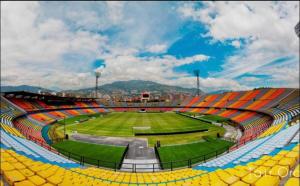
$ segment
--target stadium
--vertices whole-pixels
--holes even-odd
[[[300,128],[300,91],[299,87],[275,86],[264,87],[257,85],[251,88],[218,92],[202,92],[199,80],[205,83],[198,70],[194,70],[191,79],[196,79],[196,87],[193,94],[179,93],[167,97],[153,88],[146,88],[142,91],[130,90],[131,94],[123,93],[121,97],[111,95],[116,94],[113,90],[105,95],[98,84],[104,70],[108,71],[109,76],[118,76],[110,71],[109,66],[102,71],[93,71],[92,80],[96,79],[96,84],[91,89],[92,93],[84,96],[78,93],[66,94],[67,87],[60,93],[52,93],[44,91],[15,90],[1,91],[1,129],[1,166],[0,185],[25,186],[43,185],[48,186],[56,185],[61,186],[79,185],[104,186],[114,185],[119,186],[132,185],[151,186],[193,185],[212,186],[263,186],[267,185],[274,186],[280,185],[293,186],[299,185],[300,175],[300,146],[299,142]],[[292,34],[299,37],[299,22]],[[102,83],[106,84],[110,80],[103,77]],[[21,81],[27,81],[20,72]],[[125,86],[132,87],[125,80]],[[157,80],[153,75],[150,79]],[[150,83],[143,80],[143,84]]]

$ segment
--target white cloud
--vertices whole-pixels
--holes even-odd
[[[137,57],[133,55],[118,55],[116,56],[107,56],[107,58],[104,58],[106,65],[103,71],[103,77],[112,78],[114,79],[108,79],[108,81],[124,79],[126,80],[139,79],[156,80],[163,81],[163,79],[177,78],[179,75],[172,70],[174,67],[192,63],[198,61],[198,62],[207,60],[209,56],[201,55],[197,55],[190,57],[178,59],[173,56],[167,55],[160,57]]]
[[[106,4],[107,2],[108,9],[108,13],[109,17],[114,24],[119,23],[123,18],[123,10],[124,2],[116,1],[107,1]]]
[[[250,89],[252,88],[242,84],[234,80],[230,80],[222,78],[200,78],[200,89],[206,91],[204,92],[208,92],[220,90],[235,90],[233,91],[246,90]],[[196,88],[196,79],[195,77],[187,76],[179,76],[175,81],[165,80],[161,82],[164,83],[172,85],[179,85],[184,87],[195,88]]]
[[[241,47],[241,45],[240,41],[236,40],[232,41],[231,43],[234,47],[239,48]]]
[[[199,54],[201,55],[197,55],[187,58],[188,62],[189,60],[192,61],[205,61],[209,59],[209,56],[203,55]]]
[[[299,2],[212,2],[203,2],[202,8],[196,8],[195,4],[187,3],[178,10],[185,18],[191,18],[204,24],[208,30],[207,36],[211,36],[216,41],[224,42],[231,41],[232,45],[238,48],[242,46],[238,40],[243,39],[245,43],[242,50],[226,59],[225,63],[221,72],[213,74],[214,77],[219,77],[231,79],[247,73],[255,73],[260,70],[263,66],[267,66],[266,71],[260,73],[264,75],[268,75],[269,70],[273,69],[271,63],[277,59],[288,56],[292,56],[296,59],[288,69],[286,68],[287,71],[295,69],[299,61],[299,39],[294,32],[294,27],[299,20]],[[273,81],[277,81],[277,85],[282,84],[280,80],[285,82],[285,85],[298,85],[298,79],[294,78],[289,79],[277,78],[273,74]],[[298,72],[293,74],[299,78]]]
[[[4,84],[31,84],[35,85],[50,86],[51,83],[61,87],[77,87],[76,74],[82,70],[87,68],[86,61],[78,59],[75,61],[65,61],[64,58],[69,55],[75,53],[78,57],[83,56],[88,60],[92,60],[102,52],[102,48],[106,43],[106,38],[98,34],[94,34],[84,31],[78,31],[74,32],[70,31],[63,21],[56,19],[48,19],[38,22],[37,20],[40,14],[40,7],[38,2],[1,2],[1,24],[2,22],[1,32],[2,36],[1,41],[2,51],[1,60],[2,64],[1,69],[1,77],[16,77],[14,78],[4,78]]]
[[[157,6],[157,2],[133,3],[113,2],[93,2],[91,6],[86,9],[86,3],[81,2],[75,3],[73,9],[63,3],[58,6],[53,6],[53,2],[1,2],[1,44],[2,48],[1,65],[1,79],[3,84],[18,85],[25,84],[42,86],[47,88],[54,87],[65,89],[83,88],[93,86],[94,82],[94,70],[103,72],[100,80],[100,84],[108,83],[119,80],[127,80],[138,79],[156,81],[162,83],[187,87],[194,87],[196,79],[189,74],[174,72],[172,68],[197,62],[206,62],[210,57],[202,54],[181,58],[169,55],[149,57],[138,57],[139,52],[146,50],[155,53],[164,53],[170,44],[178,38],[178,31],[184,20],[169,21],[179,17],[173,9],[169,9],[166,2],[162,2],[161,6]],[[230,89],[237,90],[248,88],[233,80],[219,77],[201,79],[201,85],[204,90]],[[106,67],[94,68],[93,61],[98,58],[104,59]],[[198,15],[207,21],[214,20],[204,12]],[[112,33],[111,37],[102,33],[105,29]],[[160,18],[154,20],[153,15]],[[102,10],[97,12],[94,8]]]
[[[234,91],[241,90],[245,90],[250,89],[250,88],[244,85],[242,85],[237,82],[233,80],[222,78],[207,78],[202,80],[202,83],[205,89],[214,90],[212,91],[221,90],[236,90]]]
[[[278,87],[299,87],[299,62],[296,61],[298,60],[293,58],[291,59],[285,61],[285,62],[267,66],[262,67],[258,70],[257,70],[256,74],[264,74],[270,76],[271,78],[267,83],[266,81],[267,84]]]
[[[106,58],[105,57],[106,67],[101,69],[102,71],[101,82],[105,82],[108,83],[122,79],[123,80],[133,80],[137,79],[144,80],[148,80],[162,83],[172,85],[177,85],[185,87],[195,87],[196,79],[189,74],[185,73],[178,74],[172,70],[174,67],[192,63],[197,62],[204,62],[210,57],[203,55],[199,54],[194,56],[178,59],[173,56],[165,55],[161,57],[139,57],[132,55],[124,55],[110,56]],[[220,78],[200,78],[201,89],[208,91],[213,91],[221,89],[225,89],[238,90],[246,89],[249,87],[240,85],[239,83],[233,80],[224,79]]]
[[[123,80],[133,80],[137,79],[144,80],[148,80],[162,83],[172,85],[177,85],[185,87],[195,87],[195,83],[196,78],[189,75],[190,74],[182,73],[178,74],[173,71],[173,67],[179,66],[196,62],[205,62],[210,57],[203,55],[199,54],[194,56],[178,59],[173,56],[165,55],[161,57],[137,57],[133,55],[125,55],[111,56],[105,59],[106,64],[106,68],[101,68],[102,71],[101,82],[109,83],[114,81]],[[201,89],[208,91],[213,91],[222,89],[241,90],[249,89],[249,87],[242,85],[235,81],[222,78],[200,78]],[[113,76],[110,74],[114,74]]]
[[[163,44],[157,44],[155,45],[151,45],[151,46],[147,48],[147,52],[148,51],[152,53],[162,53],[166,51],[167,49],[167,45]]]
[[[16,3],[5,2],[3,6],[3,16],[1,17],[3,22],[2,32],[3,39],[1,40],[3,48],[1,76],[2,76],[5,84],[11,84],[15,85],[22,84],[40,85],[46,87],[73,88],[89,87],[93,85],[94,81],[94,75],[90,65],[95,58],[101,58],[105,60],[106,67],[97,68],[96,71],[102,70],[103,74],[100,81],[107,83],[118,80],[142,79],[169,83],[176,83],[177,80],[165,80],[177,78],[179,74],[172,71],[172,69],[177,66],[198,62],[207,61],[209,57],[201,54],[179,59],[173,56],[167,55],[159,57],[137,57],[139,50],[133,47],[129,47],[125,48],[121,45],[107,45],[108,38],[101,35],[86,31],[80,30],[73,31],[61,20],[57,18],[51,18],[37,21],[40,14],[39,10],[40,6],[37,2],[31,3],[18,3],[18,9],[13,5]],[[152,45],[149,49],[155,52],[161,52],[167,48],[166,44]],[[18,21],[27,24],[17,24]],[[25,11],[26,15],[22,15]]]
[[[254,83],[259,81],[260,79],[261,78],[253,77],[245,77],[240,80],[243,82],[247,82],[245,83],[250,82],[252,83],[253,81]]]

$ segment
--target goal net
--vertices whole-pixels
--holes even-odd
[[[139,126],[141,127],[137,126],[136,127],[132,127],[133,130],[149,130],[152,128],[149,126]]]
[[[150,129],[151,131],[151,127],[149,126],[134,126],[136,127],[132,127],[132,133],[135,134],[133,133],[138,133],[149,132]]]

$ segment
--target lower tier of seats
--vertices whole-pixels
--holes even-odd
[[[111,170],[79,165],[68,160],[63,157],[48,151],[28,140],[11,135],[1,129],[1,174],[7,184],[12,185],[56,185],[60,186],[79,185],[103,186],[114,185],[161,185],[163,186],[176,185],[225,186],[229,185],[240,186],[246,185],[263,186],[267,185],[276,186],[284,183],[288,186],[295,185],[299,183],[299,151],[299,143],[296,139],[299,134],[299,124],[295,124],[273,135],[257,139],[238,149],[202,164],[193,168],[188,168],[165,172],[143,173],[116,172]]]
[[[1,138],[1,146],[4,148],[10,148],[14,149],[17,153],[23,154],[35,160],[44,161],[42,162],[48,163],[55,164],[59,165],[63,167],[76,167],[79,165],[78,164],[65,158],[54,153],[44,148],[33,142],[26,139],[14,136],[7,133],[2,130],[0,130]]]
[[[10,126],[3,123],[0,123],[0,128],[11,134],[16,136],[24,138],[22,137],[24,137],[18,130],[13,127]]]
[[[216,169],[220,167],[226,168],[234,166],[243,163],[247,163],[257,159],[263,155],[266,155],[271,153],[275,153],[279,149],[283,148],[287,145],[294,139],[297,134],[299,130],[299,123],[281,131],[276,134],[262,138],[260,138],[250,142],[243,146],[229,153],[207,162],[203,163],[198,166],[199,169],[208,170],[212,170]]]
[[[209,172],[201,170],[197,170],[188,168],[169,172],[141,173],[116,172],[108,170],[96,168],[86,168],[82,167],[69,169],[43,162],[33,160],[25,156],[19,154],[12,150],[1,149],[1,174],[5,182],[10,185],[19,186],[51,185],[66,186],[74,185],[97,186],[103,186],[114,185],[118,186],[133,185],[157,185],[166,186],[179,185],[186,186],[190,185],[209,186],[225,186],[229,185],[236,186],[247,186],[251,185],[256,186],[277,186],[285,183],[286,186],[294,186],[299,185],[299,166],[296,161],[299,161],[299,144],[290,149],[279,151],[275,156],[263,156],[258,160],[245,165],[239,165],[231,168],[219,169]]]

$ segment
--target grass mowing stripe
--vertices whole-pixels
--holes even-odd
[[[123,134],[121,130],[118,130],[124,128],[124,124],[125,126],[128,122],[127,123],[128,118],[125,117],[121,117],[119,123],[112,128],[112,130],[116,132],[116,134]],[[127,129],[126,132],[127,134],[129,132],[128,128],[125,129]]]
[[[191,159],[192,158],[200,157],[204,155],[206,155],[206,159],[215,156],[215,153],[218,149],[218,153],[222,153],[222,152],[226,151],[226,147],[233,145],[233,143],[226,141],[218,139],[214,139],[208,141],[196,143],[180,145],[172,146],[163,146],[159,148],[158,149],[159,154],[162,162],[178,161]],[[189,161],[185,161],[183,162],[178,162],[173,164],[174,167],[186,166],[188,162]],[[200,159],[196,159],[192,162],[195,163],[202,160],[201,158]],[[170,168],[170,164],[165,164],[164,167],[166,168]]]
[[[85,161],[86,161],[91,164],[97,165],[98,161],[96,161],[97,159],[105,161],[113,162],[117,162],[117,163],[121,162],[121,159],[125,149],[125,147],[117,146],[111,146],[94,144],[81,142],[73,141],[67,140],[69,141],[65,141],[53,144],[53,148],[54,147],[58,149],[62,149],[68,152],[75,153],[73,154],[78,154],[85,157]],[[100,162],[102,166],[112,168],[114,168],[114,164],[107,163],[103,162]],[[82,158],[76,155],[70,156],[78,161],[82,160],[80,159]],[[60,152],[64,154],[67,156],[69,155],[68,153],[64,153],[63,151]]]
[[[158,116],[160,115],[154,115],[156,116],[151,118],[153,118],[153,122],[156,123],[157,123],[157,130],[159,131],[163,131],[164,126],[165,127],[162,123],[162,121],[161,123],[162,118]]]
[[[188,131],[202,129],[207,128],[208,132],[190,134],[180,135],[150,136],[140,136],[143,138],[148,138],[150,144],[148,145],[153,146],[156,142],[156,140],[160,140],[162,144],[174,144],[187,143],[201,140],[202,136],[206,136],[211,135],[216,136],[216,133],[221,133],[225,130],[221,127],[217,127],[211,124],[187,117],[179,115],[173,112],[159,113],[148,113],[126,112],[114,112],[101,116],[103,117],[97,117],[81,123],[72,125],[67,124],[67,132],[74,131],[80,133],[103,136],[129,137],[133,137],[133,131],[158,133],[159,132],[171,132]],[[151,129],[133,129],[134,126],[149,126]],[[63,131],[63,126],[57,128],[59,132]],[[66,123],[70,123],[67,121],[70,119],[66,119]],[[77,120],[73,119],[73,123]]]

